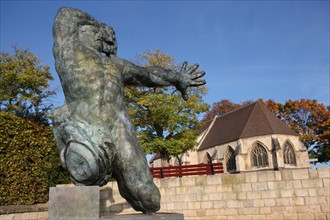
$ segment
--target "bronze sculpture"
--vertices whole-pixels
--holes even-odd
[[[187,87],[205,85],[205,80],[198,80],[206,73],[198,70],[197,64],[188,69],[185,61],[180,72],[173,71],[157,67],[141,67],[116,56],[117,44],[114,31],[111,27],[97,21],[88,14],[74,8],[61,8],[57,13],[53,27],[54,43],[53,51],[55,59],[56,69],[61,81],[66,100],[64,105],[54,111],[53,123],[55,136],[61,159],[62,164],[70,173],[71,179],[78,185],[105,185],[111,176],[117,180],[121,195],[137,210],[149,214],[158,211],[160,207],[160,194],[158,189],[154,184],[145,156],[138,143],[135,131],[126,110],[124,102],[124,86],[147,86],[151,87],[166,86],[174,86],[181,92],[184,99],[188,100]]]

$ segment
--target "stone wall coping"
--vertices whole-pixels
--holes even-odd
[[[11,214],[16,213],[20,213],[37,212],[48,211],[48,203],[40,203],[42,204],[26,205],[16,205],[0,206],[0,215]]]

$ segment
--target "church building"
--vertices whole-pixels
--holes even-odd
[[[278,118],[260,102],[258,101],[234,111],[214,118],[206,123],[205,129],[202,131],[197,140],[197,145],[193,151],[186,152],[182,157],[183,165],[207,163],[214,162],[212,163],[222,162],[226,173],[232,173],[256,170],[276,170],[286,168],[305,168],[310,166],[307,149],[299,139],[299,135],[295,132],[286,124]],[[159,154],[155,154],[150,161],[151,166],[156,167],[164,166],[164,161],[162,161]],[[172,158],[166,165],[171,166],[175,166],[179,164],[176,158]]]

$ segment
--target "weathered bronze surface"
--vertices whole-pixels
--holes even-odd
[[[62,164],[69,172],[74,183],[78,185],[105,185],[111,176],[117,180],[121,195],[131,204],[134,209],[147,213],[153,213],[160,209],[160,194],[158,189],[154,184],[145,156],[138,143],[133,125],[127,113],[124,102],[124,86],[147,86],[151,87],[166,86],[174,86],[181,92],[184,99],[188,99],[186,89],[191,86],[199,86],[205,84],[205,80],[198,80],[206,73],[198,70],[197,64],[188,69],[186,61],[179,72],[169,70],[158,67],[149,67],[143,68],[116,56],[117,44],[114,31],[111,27],[97,21],[88,14],[76,9],[68,8],[61,8],[57,13],[53,27],[54,43],[53,51],[55,59],[56,69],[61,81],[66,100],[63,106],[55,110],[53,120],[55,137],[60,154]]]

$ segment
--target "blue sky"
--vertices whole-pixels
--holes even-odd
[[[178,63],[186,60],[190,63],[199,63],[201,68],[207,72],[205,77],[209,91],[204,100],[209,104],[224,99],[228,99],[234,102],[241,102],[261,98],[265,100],[272,99],[278,102],[284,102],[289,99],[298,99],[305,98],[314,99],[329,106],[329,86],[330,82],[329,73],[329,1],[198,1],[38,1],[29,1],[1,0],[0,51],[13,52],[12,45],[17,44],[20,48],[28,49],[42,60],[44,64],[51,67],[51,73],[56,79],[52,84],[52,88],[61,88],[54,66],[54,59],[52,53],[52,26],[56,12],[62,6],[78,8],[91,14],[94,18],[111,26],[115,29],[119,46],[118,51],[118,56],[129,60],[135,59],[138,54],[150,49],[154,50],[159,49],[175,58]],[[53,101],[55,106],[61,106],[65,100],[61,91]]]

